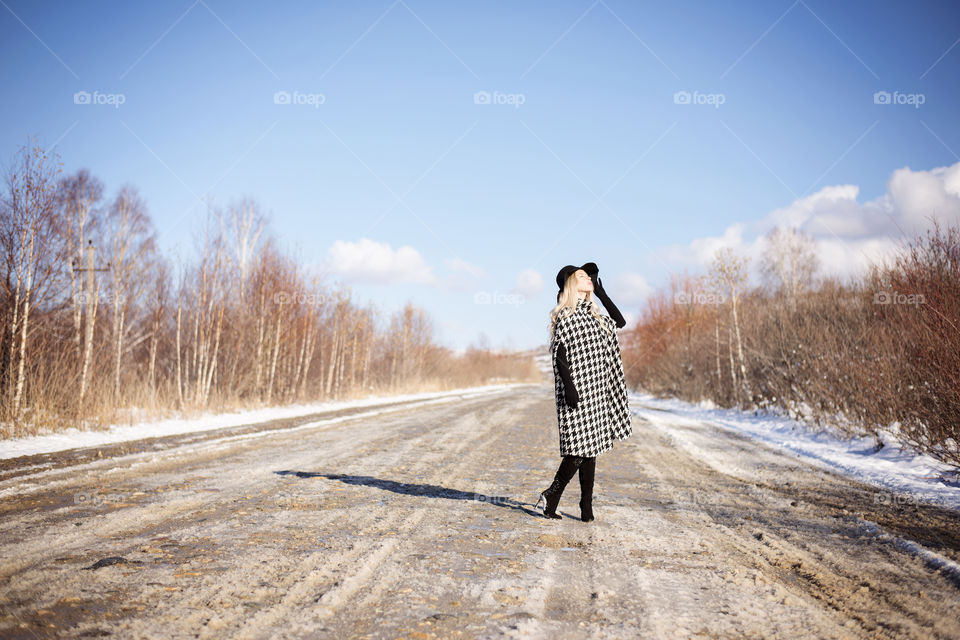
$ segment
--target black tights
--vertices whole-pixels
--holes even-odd
[[[556,474],[555,478],[559,483],[561,492],[576,473],[579,471],[579,477],[581,492],[581,503],[590,504],[592,498],[596,460],[596,456],[587,457],[564,455]]]

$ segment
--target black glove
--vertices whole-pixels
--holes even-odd
[[[579,397],[570,373],[570,366],[567,357],[565,345],[561,342],[557,348],[556,362],[558,371],[563,384],[565,399],[568,406],[575,409],[579,401]]]
[[[610,316],[614,321],[618,329],[624,327],[626,322],[622,315],[604,290],[598,274],[593,274],[591,278],[594,288],[594,293],[602,303]]]

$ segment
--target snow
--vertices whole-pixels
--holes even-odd
[[[630,393],[630,403],[634,414],[660,424],[666,410],[674,423],[694,426],[704,422],[747,436],[816,465],[886,489],[892,493],[883,499],[905,503],[920,502],[960,509],[960,479],[949,465],[899,445],[893,432],[883,434],[887,446],[875,452],[872,437],[843,439],[784,416],[716,408],[710,403],[693,404],[674,399],[661,399],[648,394]],[[516,384],[496,384],[447,391],[392,395],[373,395],[358,399],[264,408],[216,414],[212,413],[125,425],[113,425],[102,431],[84,431],[74,428],[57,433],[0,441],[0,459],[60,451],[156,437],[212,430],[357,407],[407,401],[413,406],[454,400],[461,397],[504,390]],[[723,455],[713,455],[686,432],[675,431],[670,435],[685,448],[695,449],[704,461],[722,471],[735,471],[736,460]]]
[[[953,561],[920,545],[913,541],[887,533],[876,523],[866,520],[862,520],[861,527],[878,539],[889,542],[904,551],[921,558],[928,567],[942,574],[956,586],[960,588],[960,564]]]
[[[768,444],[779,450],[831,471],[838,472],[862,482],[885,488],[892,494],[879,498],[904,504],[921,503],[934,504],[953,509],[960,509],[960,479],[956,470],[928,455],[914,452],[899,442],[893,433],[884,433],[883,438],[887,445],[875,452],[873,437],[841,438],[784,416],[715,408],[708,403],[696,405],[675,399],[661,399],[648,394],[634,392],[629,396],[633,414],[657,423],[661,423],[665,412],[669,412],[672,421],[693,426],[705,422]],[[721,456],[711,456],[709,451],[700,450],[699,455],[711,466],[726,467],[737,462]],[[692,448],[698,445],[678,430],[670,434],[680,444]]]
[[[868,508],[876,490],[764,442],[718,422],[743,420],[751,429],[776,428],[770,419],[634,396],[635,433],[602,456],[595,491],[596,522],[585,524],[577,516],[578,481],[568,487],[558,508],[563,520],[546,520],[532,507],[557,465],[554,389],[547,385],[516,385],[491,393],[475,389],[459,396],[433,394],[409,404],[387,404],[295,420],[286,429],[183,439],[184,444],[9,475],[0,480],[0,498],[8,507],[0,523],[0,579],[15,598],[6,604],[0,635],[29,636],[55,625],[72,636],[243,638],[352,637],[548,637],[631,638],[726,637],[778,639],[868,637],[892,628],[897,637],[960,637],[956,608],[955,512],[926,508],[920,532],[912,509]],[[95,571],[85,569],[117,556],[126,560]],[[330,425],[311,429],[299,423],[319,420]]]
[[[451,401],[461,397],[505,390],[517,384],[496,384],[443,391],[390,395],[372,395],[357,399],[271,407],[223,413],[210,413],[153,421],[143,421],[135,424],[111,425],[105,430],[85,431],[74,428],[54,433],[0,441],[0,459],[5,459],[136,440],[232,427],[345,409],[397,402],[421,400],[407,405],[413,407],[440,401]]]

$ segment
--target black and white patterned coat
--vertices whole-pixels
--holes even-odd
[[[631,420],[619,344],[616,332],[617,327],[613,318],[604,315],[599,322],[590,312],[591,302],[585,298],[579,298],[573,313],[566,312],[557,318],[551,349],[555,380],[556,401],[560,442],[560,454],[592,457],[611,449],[615,440],[623,440],[632,434]],[[569,375],[579,399],[574,409],[567,405],[560,367],[565,365],[569,370]],[[600,321],[608,325],[609,333],[601,326]],[[561,365],[558,366],[558,348],[561,353]],[[565,364],[562,356],[565,350]]]

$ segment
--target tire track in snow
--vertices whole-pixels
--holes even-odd
[[[140,466],[123,468],[109,482],[162,479],[165,474],[172,481],[176,481],[193,472],[201,472],[209,466],[229,464],[228,460],[236,458],[234,473],[229,466],[222,470],[217,480],[218,493],[198,493],[191,491],[186,497],[178,498],[162,492],[157,501],[113,509],[107,512],[92,512],[93,526],[83,526],[79,529],[64,525],[63,518],[75,517],[73,504],[41,515],[47,522],[44,532],[37,532],[37,524],[20,525],[21,535],[5,535],[0,550],[0,581],[9,582],[13,576],[48,562],[51,548],[61,557],[74,551],[101,547],[112,539],[138,539],[143,531],[159,532],[166,529],[182,532],[183,521],[192,519],[190,514],[201,512],[249,490],[252,479],[248,471],[250,464],[244,457],[258,454],[263,449],[248,442],[232,444],[232,451],[220,450],[225,445],[207,442],[163,455]],[[381,422],[359,416],[340,426],[347,428],[356,422],[360,426],[347,439],[336,433],[328,437],[327,455],[350,457],[360,446],[371,446],[389,452],[385,462],[391,465],[410,455],[420,440],[408,438],[409,434],[404,428],[384,430]],[[292,463],[309,466],[315,463],[317,454],[308,450],[291,459],[295,451],[282,447],[276,450],[275,467]],[[75,474],[63,482],[73,484],[72,490],[75,494],[91,488],[91,477]],[[402,409],[398,420],[417,423],[423,419],[422,406],[412,409]],[[38,575],[19,583],[20,588],[27,589],[43,582],[46,577]],[[269,432],[266,441],[285,441],[285,433]],[[146,541],[126,544],[131,552]],[[448,405],[436,408],[443,413],[452,410]],[[277,481],[271,471],[267,475],[268,481]],[[124,555],[122,551],[112,551],[107,555]],[[105,484],[94,477],[94,486]],[[33,529],[29,535],[25,534],[26,527]],[[107,459],[96,464],[110,464]],[[328,517],[336,518],[332,511]]]
[[[331,558],[317,553],[317,562],[308,562],[302,579],[275,609],[252,620],[236,637],[244,639],[255,638],[265,628],[271,628],[280,618],[287,624],[279,637],[293,637],[297,634],[309,635],[341,609],[360,589],[367,589],[366,598],[355,606],[361,607],[377,595],[395,576],[388,572],[378,574],[377,569],[407,541],[406,536],[417,527],[434,507],[425,505],[409,513],[397,510],[385,519],[374,532],[364,528],[365,535],[373,536],[385,530],[396,532],[391,536]],[[439,443],[437,456],[418,465],[417,471],[410,470],[410,477],[423,478],[427,484],[441,483],[445,480],[457,477],[503,435],[494,428],[512,409],[498,409],[482,419],[470,414],[453,430],[449,432],[446,439],[457,443],[448,449],[445,443]],[[331,585],[317,599],[310,596],[321,585]],[[336,568],[345,576],[332,583]]]
[[[853,497],[860,491],[855,482],[779,454],[765,446],[732,435],[708,425],[653,412],[644,414],[657,431],[658,448],[662,456],[672,456],[671,463],[656,465],[657,485],[668,488],[688,486],[696,479],[693,492],[670,494],[674,501],[713,519],[727,552],[740,556],[756,582],[766,582],[774,597],[806,603],[807,611],[825,610],[823,633],[895,638],[904,633],[923,637],[931,628],[937,637],[949,637],[957,628],[957,620],[948,607],[936,606],[925,596],[918,597],[899,586],[920,579],[939,590],[948,590],[916,562],[912,562],[856,532],[860,521],[856,516],[832,517],[816,504],[801,504],[767,488],[765,483],[806,485],[812,481],[838,485],[837,493]]]
[[[575,478],[560,504],[563,521],[531,517],[535,491],[546,487],[556,464],[552,386],[498,397],[495,405],[484,400],[342,424],[335,428],[258,439],[220,451],[140,468],[128,477],[146,488],[168,485],[185,474],[203,474],[152,503],[218,488],[202,508],[126,532],[120,540],[90,539],[96,550],[105,552],[137,547],[143,537],[167,532],[183,550],[168,557],[176,564],[79,572],[79,564],[31,569],[4,585],[24,601],[11,611],[42,632],[42,622],[53,621],[74,634],[105,632],[136,638],[405,637],[625,637],[878,638],[960,638],[955,586],[943,576],[863,528],[855,511],[873,496],[851,482],[697,422],[674,420],[663,411],[654,425],[637,418],[634,435],[598,460],[593,524],[577,519]],[[469,492],[458,491],[451,503],[428,483],[450,490],[504,486],[505,493],[524,496],[505,505],[471,505]],[[91,614],[77,622],[56,599],[85,589],[112,618]],[[189,555],[191,545],[216,556],[210,566]],[[41,606],[57,614],[46,619],[30,611]],[[302,509],[279,508],[300,501]]]
[[[416,468],[433,466],[450,452],[444,446],[457,440],[462,440],[461,448],[469,445],[469,439],[464,439],[462,431],[468,431],[476,425],[476,416],[471,412],[456,419],[459,426],[437,436],[437,428],[429,425],[446,422],[446,415],[455,409],[444,407],[428,418],[420,411],[405,418],[411,425],[387,437],[363,442],[361,447],[350,437],[334,434],[340,446],[334,455],[325,449],[322,466],[335,468],[344,475],[382,473],[395,469],[398,463],[413,460],[417,461]],[[311,574],[337,561],[328,551],[319,551],[291,562],[284,562],[277,554],[265,558],[268,567],[279,561],[280,565],[267,575],[273,582],[263,589],[262,599],[276,598],[277,604],[245,621],[226,620],[212,629],[204,629],[203,622],[210,619],[209,611],[193,610],[185,622],[200,630],[199,637],[220,637],[229,626],[234,634],[256,634],[258,630],[249,631],[245,629],[256,620],[279,619],[268,613],[289,598],[291,592],[297,592]],[[365,538],[374,539],[384,532],[393,530],[403,513],[373,509],[350,512],[351,526],[364,531],[364,539],[356,539],[349,547],[338,553],[340,563],[345,565],[368,554],[378,544]],[[249,589],[250,561],[239,557],[236,566],[215,582],[192,594],[184,605],[192,608],[224,595],[224,583],[236,588],[227,598],[241,598]],[[336,528],[336,521],[345,515],[339,509],[329,509],[317,513],[308,524],[319,532]],[[277,460],[276,468],[316,468],[317,453],[309,453],[310,459],[304,459],[299,466],[289,464],[290,460]],[[131,630],[155,631],[159,622],[145,618],[134,623]],[[366,421],[357,426],[374,433],[380,432],[383,424],[378,421]],[[373,449],[375,457],[357,457],[356,452],[360,449]],[[425,445],[429,440],[440,447],[429,455],[417,454],[432,448]],[[411,469],[404,474],[416,475]],[[317,576],[316,584],[323,581]]]

